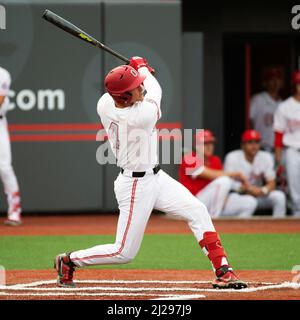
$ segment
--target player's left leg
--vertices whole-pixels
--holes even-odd
[[[115,182],[115,192],[119,208],[119,217],[117,226],[117,230],[115,242],[111,244],[98,245],[87,249],[72,252],[71,259],[77,267],[82,267],[94,265],[115,264],[122,264],[130,262],[136,255],[140,247],[146,226],[154,205],[156,197],[156,193],[155,186],[153,182],[154,176],[148,175],[141,178],[135,178],[124,176],[121,172]]]
[[[129,263],[136,255],[140,247],[148,220],[153,209],[156,197],[158,191],[154,182],[154,175],[149,175],[139,178],[134,178],[126,176],[120,173],[115,182],[115,192],[119,207],[119,217],[117,227],[116,239],[114,243],[97,245],[83,250],[74,251],[69,254],[64,254],[58,255],[55,259],[55,268],[58,273],[58,286],[63,286],[67,287],[74,286],[73,279],[73,273],[76,267],[82,267],[95,265],[116,264],[122,264]]]
[[[203,189],[197,194],[196,193],[196,198],[202,202],[207,207],[208,211],[212,218],[216,218],[220,216],[225,205],[225,203],[232,185],[233,180],[226,176],[221,176],[211,182]]]
[[[238,280],[227,260],[227,256],[221,242],[220,238],[215,229],[206,207],[181,184],[177,181],[161,170],[157,175],[157,183],[159,190],[159,194],[155,204],[155,208],[171,215],[178,216],[186,220],[204,253],[210,260],[217,277],[213,284],[214,287],[231,288],[239,289],[248,286],[243,282]]]
[[[289,147],[286,151],[286,165],[287,175],[288,185],[292,201],[293,209],[293,215],[296,216],[300,217],[300,169],[299,171],[300,165],[300,152]]]
[[[251,195],[240,194],[235,192],[231,192],[228,197],[222,213],[223,216],[236,216],[240,218],[247,219],[251,218],[255,212],[258,203],[257,198]]]
[[[258,200],[258,208],[261,209],[272,209],[272,211],[273,217],[278,218],[282,218],[286,216],[286,197],[284,193],[282,191],[278,190],[274,190],[269,193],[266,197],[259,197]]]
[[[5,118],[0,121],[0,176],[3,183],[5,192],[7,196],[8,208],[8,218],[5,222],[5,224],[10,225],[17,225],[21,224],[21,201],[20,197],[19,188],[16,176],[11,163],[11,149],[9,135],[7,128],[7,123]]]

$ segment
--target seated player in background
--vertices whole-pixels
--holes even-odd
[[[275,114],[274,120],[275,142],[275,156],[277,165],[280,169],[284,161],[284,166],[286,169],[289,193],[292,201],[292,215],[300,217],[300,70],[298,70],[293,73],[292,77],[293,95],[281,103]]]
[[[0,177],[3,183],[5,192],[7,197],[8,207],[8,218],[5,222],[5,225],[16,226],[21,224],[21,209],[19,188],[18,184],[11,162],[11,150],[9,134],[8,130],[7,121],[5,115],[9,103],[9,99],[8,95],[11,82],[11,77],[8,71],[1,67],[0,68]]]
[[[242,173],[234,170],[227,172],[224,171],[221,159],[218,156],[214,155],[215,142],[215,138],[212,132],[208,130],[201,130],[196,135],[195,151],[185,154],[182,163],[179,168],[179,181],[193,194],[202,202],[206,205],[211,216],[215,218],[221,215],[223,209],[228,195],[231,189],[234,178],[245,183],[246,179]]]
[[[277,109],[280,102],[282,101],[280,96],[280,92],[283,86],[283,73],[282,68],[276,67],[270,67],[263,70],[263,86],[265,90],[259,93],[254,95],[251,100],[250,107],[250,115],[252,126],[256,131],[260,132],[262,138],[261,143],[261,147],[266,151],[273,152],[274,143],[273,124],[273,120],[274,114]]]
[[[233,185],[234,192],[230,193],[224,209],[224,215],[239,215],[240,217],[247,218],[252,216],[256,209],[272,209],[273,217],[284,217],[286,214],[286,195],[281,191],[275,190],[276,184],[276,176],[274,166],[274,161],[271,153],[260,150],[260,146],[261,136],[259,132],[254,130],[247,130],[242,134],[241,150],[236,150],[228,153],[225,159],[224,168],[226,171],[237,170],[241,171],[247,178],[249,182],[245,184],[237,183]]]

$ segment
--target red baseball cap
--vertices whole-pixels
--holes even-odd
[[[203,143],[215,142],[215,137],[211,131],[209,130],[201,130],[197,132],[195,136],[196,144]]]
[[[283,76],[283,71],[281,67],[268,67],[263,69],[263,79],[266,80],[272,79],[275,78],[282,78]]]
[[[297,70],[293,72],[292,75],[292,84],[296,84],[300,83],[300,70]]]
[[[261,135],[258,131],[254,130],[247,130],[243,132],[242,137],[242,142],[244,143],[250,141],[260,141],[261,139]]]

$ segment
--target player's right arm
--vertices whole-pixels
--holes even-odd
[[[265,185],[261,186],[251,185],[246,191],[246,193],[254,196],[257,197],[267,196],[271,191],[275,190],[276,186],[276,175],[274,167],[274,161],[273,157],[270,153],[266,152],[262,153],[264,156],[261,161],[262,163],[259,165],[263,166],[263,175],[265,183]]]
[[[139,57],[135,56],[137,57],[132,57],[130,60],[130,65],[135,69],[141,74],[146,76],[146,77],[143,83],[145,88],[147,92],[145,96],[146,99],[151,99],[155,101],[159,108],[160,108],[161,101],[162,95],[162,90],[160,85],[152,73],[154,73],[154,69],[148,65],[148,63],[146,59]]]
[[[0,96],[0,108],[1,108],[5,98],[5,96],[1,95]]]
[[[154,70],[149,66],[144,58],[138,57],[132,57],[130,60],[130,65],[135,69],[142,75],[145,75],[146,77],[143,83],[144,87],[147,92],[142,102],[136,106],[132,106],[132,116],[129,123],[136,127],[148,129],[152,130],[157,122],[161,116],[161,110],[160,108],[162,95],[162,91],[160,86],[158,82],[155,78],[151,73],[151,71],[154,72]]]
[[[247,181],[247,179],[241,172],[235,171],[226,171],[214,169],[209,169],[211,168],[204,167],[203,171],[198,175],[199,177],[210,180],[213,180],[222,176],[227,176],[233,179],[243,182],[243,183]]]
[[[276,167],[280,165],[281,163],[282,156],[283,140],[283,135],[287,127],[287,120],[284,114],[283,105],[280,105],[276,111],[274,115],[274,123],[273,128],[275,136],[274,139],[275,159],[276,163]]]
[[[233,174],[233,176],[236,175],[235,177],[231,177],[235,179],[234,183],[232,185],[232,189],[238,192],[244,192],[244,190],[248,188],[249,184],[247,177],[241,172],[235,170],[239,167],[239,165],[238,160],[234,151],[228,154],[225,158],[224,163],[224,170],[229,176]]]
[[[275,152],[275,156],[276,166],[278,167],[280,165],[282,157],[282,153],[283,143],[282,144],[283,137],[283,133],[279,132],[275,132],[275,144],[274,148]]]

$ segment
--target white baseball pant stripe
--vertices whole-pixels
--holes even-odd
[[[203,189],[196,195],[197,199],[201,201],[207,208],[210,214],[214,218],[219,217],[222,213],[227,198],[230,190],[232,186],[233,180],[227,176],[223,176],[216,179],[211,182]]]
[[[286,151],[286,165],[287,175],[288,185],[292,201],[293,209],[292,207],[293,215],[298,216],[300,216],[300,151],[290,148],[289,147]]]
[[[11,163],[12,159],[11,158],[11,148],[7,122],[6,118],[2,118],[0,121],[0,176],[4,186],[5,194],[10,195],[18,191],[19,189],[18,183]]]
[[[141,178],[134,178],[119,174],[115,182],[115,193],[119,207],[119,216],[115,243],[95,246],[89,249],[76,251],[71,253],[71,260],[79,267],[93,265],[116,264],[128,263],[135,257],[140,247],[148,220],[154,208],[179,218],[186,220],[198,242],[202,240],[204,232],[211,231],[215,231],[209,214],[205,206],[190,193],[185,187],[162,170],[160,170],[156,175],[152,174],[147,175]],[[167,219],[164,223],[168,223]]]

